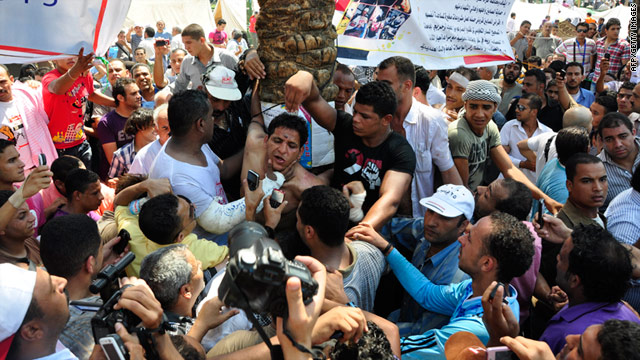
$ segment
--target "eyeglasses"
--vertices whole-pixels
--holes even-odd
[[[517,104],[516,106],[517,110],[522,111],[526,110],[528,108],[524,106],[525,105]]]
[[[577,29],[577,32],[580,33],[585,33],[589,31],[586,29]]]

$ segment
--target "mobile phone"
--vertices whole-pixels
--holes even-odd
[[[41,154],[38,155],[39,166],[42,166],[47,164],[47,160],[45,155],[41,153]]]
[[[566,75],[566,71],[561,69],[559,72],[562,79],[564,79]]]
[[[611,56],[609,53],[605,53],[604,56],[605,59],[609,60]]]
[[[155,46],[163,46],[168,45],[169,41],[165,39],[159,39],[155,41]]]
[[[120,241],[116,244],[114,245],[113,250],[115,253],[120,254],[124,251],[125,248],[128,244],[131,238],[129,233],[126,229],[122,229],[118,234],[119,238],[120,236]]]
[[[252,170],[248,170],[247,177],[247,179],[249,190],[253,191],[257,189],[259,180],[259,176],[256,172]]]
[[[129,356],[128,352],[122,340],[119,335],[115,334],[109,334],[99,340],[101,348],[102,348],[105,355],[108,360],[128,360]]]
[[[544,227],[544,221],[543,217],[544,207],[544,202],[541,200],[539,200],[539,209],[537,219],[537,221],[540,226],[540,228]]]
[[[501,287],[505,288],[505,286],[503,283],[499,282],[497,284],[492,290],[489,297],[490,300],[493,300],[497,291],[498,288]],[[507,295],[503,293],[503,297]]]
[[[284,193],[283,191],[278,189],[274,189],[271,195],[270,202],[270,204],[272,208],[276,208],[280,206],[284,199]]]
[[[504,360],[519,359],[508,347],[504,346],[497,347],[487,347],[487,360]]]

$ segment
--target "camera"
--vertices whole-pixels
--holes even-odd
[[[155,42],[155,46],[159,47],[160,46],[170,45],[169,44],[169,40],[163,39],[157,39]]]
[[[285,292],[286,283],[289,278],[294,276],[300,279],[304,305],[309,304],[318,289],[318,284],[312,277],[308,268],[302,263],[295,260],[291,261],[286,259],[278,243],[268,237],[265,229],[260,225],[254,222],[244,222],[234,227],[229,233],[230,257],[226,271],[219,288],[219,296],[225,305],[240,308],[246,311],[256,313],[263,313],[267,312],[274,316],[287,317],[288,309]]]

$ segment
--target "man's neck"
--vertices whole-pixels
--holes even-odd
[[[577,40],[578,44],[583,45],[586,43],[586,38],[580,39],[581,38],[576,38],[576,42]]]
[[[84,211],[86,210],[82,208],[81,204],[70,202],[63,206],[62,209],[63,210],[70,214],[86,214],[90,211]]]
[[[618,40],[617,36],[616,38],[613,38],[607,37],[605,43],[608,44],[614,43]]]
[[[192,308],[193,310],[193,303],[190,302],[185,299],[180,295],[179,296],[180,298],[177,302],[174,307],[172,307],[169,311],[179,316],[184,317],[193,317]]]
[[[527,120],[521,122],[521,124],[526,133],[527,133],[528,137],[531,137],[532,135],[538,127],[538,123],[536,118],[532,118],[534,119],[525,119]]]
[[[541,99],[542,101],[541,110],[547,106],[547,99],[546,94],[542,93],[537,93],[537,94]]]
[[[208,63],[214,55],[214,48],[207,43],[205,43],[205,46],[199,53],[196,57],[200,60],[199,61],[205,65],[209,64]]]
[[[150,87],[145,90],[141,90],[140,92],[145,101],[152,101],[154,98],[155,94],[155,90],[152,84]]]
[[[409,97],[404,96],[406,97],[398,104],[398,106],[394,115],[394,119],[396,119],[398,124],[395,125],[398,126],[402,127],[402,123],[403,123],[411,108],[412,104],[412,98],[413,98],[409,93]],[[398,129],[394,128],[394,131],[398,132]],[[400,132],[404,134],[404,131]]]
[[[482,296],[486,289],[490,286],[492,282],[497,280],[495,276],[488,276],[488,274],[483,275],[481,274],[472,278],[471,284],[473,291],[473,297]],[[505,283],[505,290],[508,289],[509,285]]]
[[[567,87],[567,90],[570,95],[574,95],[580,92],[580,88],[578,85],[577,87],[571,88],[572,87]]]
[[[511,83],[507,82],[503,77],[501,84],[503,89],[509,89],[515,86],[515,81]]]
[[[430,246],[426,254],[426,258],[429,258],[437,254],[449,246],[455,241],[457,241],[457,238],[452,239],[452,240],[445,242],[431,243],[430,241]]]
[[[19,258],[23,258],[27,256],[27,252],[25,246],[25,239],[11,239],[5,236],[0,241],[0,253],[3,253],[12,257]]]
[[[127,118],[133,113],[134,109],[132,109],[128,106],[124,104],[122,104],[115,109],[116,113],[122,117]]]
[[[319,244],[312,249],[311,250],[311,255],[325,265],[328,269],[335,270],[339,270],[347,268],[352,263],[351,254],[345,242],[341,245],[336,247],[330,247]]]
[[[140,149],[146,145],[147,144],[142,144],[143,140],[142,141],[142,137],[138,136],[137,135],[134,139],[134,151],[137,153]]]
[[[182,161],[187,158],[194,159],[198,158],[203,156],[202,149],[203,143],[198,139],[193,139],[188,136],[182,137],[178,137],[172,136],[168,141],[166,148],[167,153],[171,156],[177,160]]]
[[[569,194],[569,199],[582,215],[591,219],[595,219],[598,215],[598,208],[586,207],[580,205],[576,202],[571,199],[571,194]]]
[[[29,360],[33,359],[42,358],[56,353],[56,345],[58,340],[56,336],[52,339],[44,339],[44,338],[37,342],[23,343],[22,342],[18,349],[19,354],[14,354],[12,352],[10,358],[17,360]]]
[[[381,144],[389,137],[392,132],[391,128],[386,128],[384,131],[366,138],[362,137],[361,138],[364,145],[371,148],[375,148]]]
[[[81,271],[81,272],[72,277],[68,278],[68,281],[65,289],[67,292],[70,300],[78,300],[93,296],[93,295],[89,290],[89,286],[91,283],[91,275]]]
[[[579,305],[590,301],[584,296],[584,295],[582,291],[577,291],[578,290],[571,292],[572,291],[567,291],[568,305],[569,307]]]
[[[16,189],[13,184],[13,183],[0,182],[0,190],[4,190],[15,191]]]

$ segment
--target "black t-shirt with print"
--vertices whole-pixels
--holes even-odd
[[[344,185],[352,181],[358,180],[362,182],[367,192],[367,196],[363,205],[363,210],[365,214],[378,199],[380,187],[385,174],[389,170],[407,173],[413,176],[416,164],[415,153],[405,138],[396,132],[392,132],[386,140],[375,148],[371,148],[364,145],[360,137],[354,134],[352,124],[353,120],[351,115],[342,111],[338,111],[337,121],[333,131],[335,155],[334,172],[331,186],[340,189]]]

